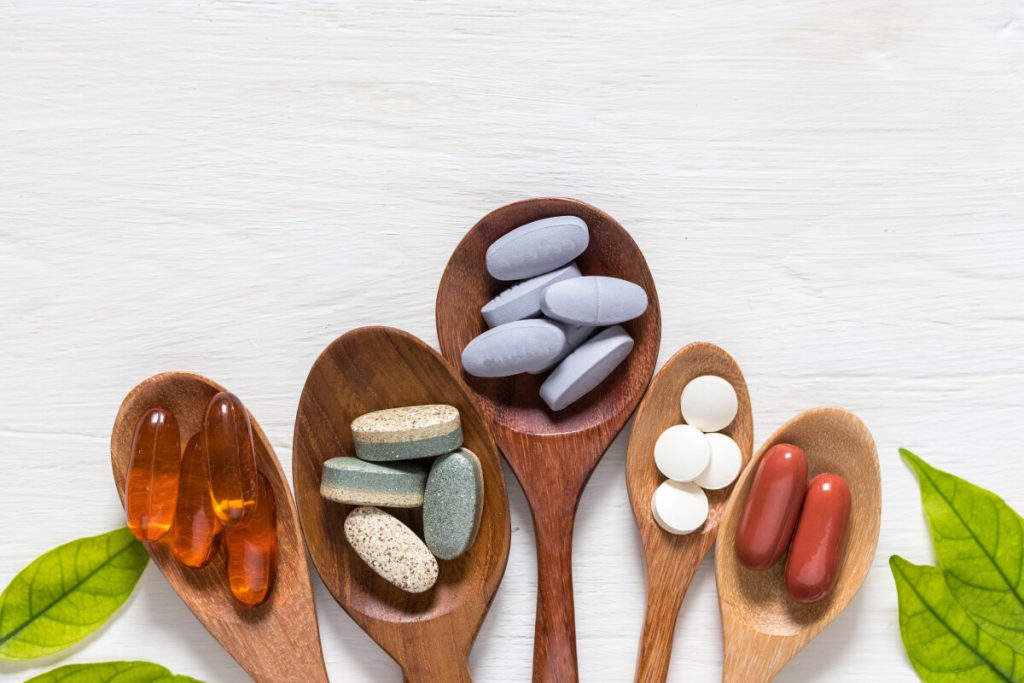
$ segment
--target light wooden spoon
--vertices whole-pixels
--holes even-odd
[[[781,427],[761,448],[735,486],[735,492],[722,517],[716,554],[716,577],[719,595],[724,643],[723,682],[756,683],[770,680],[844,609],[860,588],[871,566],[878,540],[881,516],[881,480],[875,443],[865,425],[853,414],[840,408],[817,408],[800,414]],[[769,448],[777,443],[791,443],[803,449],[808,459],[809,478],[824,472],[837,473],[847,481],[852,493],[852,511],[842,564],[835,588],[829,597],[814,605],[799,605],[788,597],[784,580],[785,559],[767,571],[751,571],[740,565],[735,552],[735,536],[753,477],[760,459]]]
[[[275,582],[266,602],[256,607],[246,607],[235,600],[229,590],[223,551],[202,569],[192,569],[178,564],[164,540],[146,546],[154,561],[179,596],[205,627],[256,681],[270,683],[291,680],[327,682],[305,549],[290,489],[267,437],[250,412],[258,468],[271,485],[276,503],[278,530],[278,562]],[[170,372],[151,377],[130,391],[121,405],[112,431],[111,458],[116,486],[123,504],[126,475],[134,432],[138,421],[148,408],[162,406],[173,412],[180,426],[183,444],[198,431],[208,402],[217,393],[226,389],[206,378],[192,373]]]
[[[470,340],[486,329],[479,309],[508,285],[487,275],[484,254],[491,243],[514,228],[545,217],[574,214],[587,222],[590,232],[589,248],[576,261],[585,275],[608,275],[636,282],[646,290],[650,304],[644,315],[623,325],[636,342],[631,354],[600,387],[563,411],[551,413],[538,394],[544,376],[520,375],[511,378],[483,379],[462,374],[493,428],[497,441],[523,489],[531,508],[537,544],[538,588],[533,680],[566,683],[578,680],[571,568],[572,532],[581,493],[601,457],[634,410],[652,376],[657,359],[661,332],[660,310],[654,282],[642,253],[627,232],[610,216],[590,205],[571,199],[545,198],[518,202],[493,211],[479,221],[456,248],[442,278],[437,296],[436,323],[443,355],[461,371],[461,352]]]
[[[498,450],[488,428],[462,383],[437,352],[409,333],[390,328],[368,327],[354,330],[333,341],[313,364],[301,395],[294,434],[293,471],[299,514],[314,563],[328,590],[352,618],[400,665],[407,680],[414,683],[469,682],[467,656],[505,570],[510,544],[510,516]],[[350,423],[359,415],[381,409],[433,403],[450,404],[460,411],[465,447],[477,455],[483,468],[485,498],[479,534],[469,551],[456,560],[439,562],[440,573],[436,586],[421,594],[411,594],[400,590],[377,575],[349,546],[342,527],[351,507],[322,499],[319,492],[323,461],[333,457],[354,454]],[[421,512],[417,510],[391,511],[413,528],[422,530]]]
[[[675,535],[664,531],[653,518],[651,504],[653,493],[666,478],[657,470],[653,456],[655,442],[665,429],[683,422],[680,409],[680,393],[691,380],[704,375],[714,375],[726,379],[736,390],[738,401],[737,417],[723,432],[735,440],[740,448],[745,464],[750,462],[753,446],[753,427],[750,400],[746,384],[739,366],[724,350],[712,344],[700,342],[688,345],[676,353],[657,374],[637,411],[629,443],[626,465],[627,487],[643,546],[647,573],[647,606],[636,671],[636,681],[647,683],[667,680],[676,623],[682,601],[699,566],[714,544],[720,518],[734,486],[707,492],[709,501],[709,517],[703,526],[691,535]]]

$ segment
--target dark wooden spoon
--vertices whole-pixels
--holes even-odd
[[[592,206],[572,199],[544,198],[518,202],[493,211],[478,222],[456,248],[441,279],[436,306],[437,331],[443,353],[461,372],[461,352],[470,340],[486,329],[479,308],[509,285],[495,280],[486,272],[485,253],[491,243],[514,228],[545,217],[574,214],[587,222],[590,232],[589,248],[576,261],[585,275],[607,275],[633,281],[646,289],[650,304],[644,315],[623,325],[636,342],[631,354],[600,387],[559,413],[550,411],[537,393],[545,376],[519,375],[510,378],[482,379],[462,373],[493,429],[497,441],[523,489],[531,508],[537,542],[538,588],[533,680],[567,683],[578,679],[571,566],[572,533],[578,503],[584,488],[601,457],[634,410],[652,376],[657,359],[661,332],[660,308],[652,276],[636,243],[612,217]]]
[[[270,484],[275,498],[278,526],[278,562],[275,583],[265,603],[256,607],[246,607],[235,600],[229,590],[223,551],[203,569],[192,569],[179,564],[164,541],[146,545],[151,557],[182,600],[206,628],[256,681],[270,683],[291,680],[300,680],[315,683],[328,681],[324,663],[305,549],[290,489],[267,437],[250,412],[258,468]],[[111,437],[111,457],[116,487],[123,504],[126,475],[134,432],[138,420],[150,407],[163,406],[173,412],[180,426],[183,443],[198,430],[209,399],[225,388],[206,378],[192,373],[168,372],[145,380],[126,396],[117,414]]]
[[[330,343],[313,365],[301,395],[294,434],[293,475],[299,514],[313,561],[328,590],[352,618],[400,665],[407,680],[416,683],[471,681],[467,665],[469,651],[503,575],[508,557],[511,533],[509,509],[498,451],[487,425],[471,399],[468,390],[436,351],[406,332],[392,328],[368,327],[352,331]],[[361,414],[381,409],[433,403],[450,404],[460,411],[465,446],[479,457],[483,470],[485,498],[480,531],[471,549],[457,560],[439,561],[440,573],[436,586],[421,594],[406,593],[381,578],[352,551],[344,535],[343,523],[352,506],[326,501],[319,492],[323,461],[336,456],[354,455],[350,423]],[[417,531],[423,524],[418,510],[394,512]]]
[[[637,411],[630,438],[626,466],[627,487],[643,546],[647,575],[647,606],[636,671],[636,681],[646,683],[665,681],[668,673],[676,622],[682,601],[698,568],[715,543],[719,521],[734,486],[708,492],[709,517],[702,527],[692,534],[676,535],[664,531],[655,521],[651,509],[651,500],[655,490],[666,479],[658,470],[653,457],[655,442],[665,429],[683,422],[680,407],[680,393],[691,380],[704,375],[716,375],[728,381],[736,391],[738,399],[737,417],[723,432],[735,440],[743,456],[744,465],[750,462],[753,449],[753,425],[749,395],[742,371],[730,355],[714,344],[700,342],[688,345],[676,353],[657,374]]]

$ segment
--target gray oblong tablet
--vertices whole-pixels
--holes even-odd
[[[565,334],[559,326],[549,321],[537,319],[529,319],[512,322],[490,329],[470,341],[463,350],[461,358],[464,369],[468,374],[480,377],[504,377],[536,369],[553,360],[561,351],[565,342]]]
[[[382,465],[352,457],[335,457],[324,462],[320,490],[321,496],[332,501],[354,505],[367,505],[404,508],[418,507],[422,505],[427,476],[427,469],[418,463],[400,462],[389,465]]]
[[[565,334],[566,340],[561,352],[552,360],[539,369],[530,371],[530,374],[541,374],[550,370],[558,364],[592,335],[597,328],[592,326],[580,325],[573,325],[556,321],[552,321],[559,325]]]
[[[547,288],[544,292],[542,303],[543,313],[548,317],[571,324],[600,326],[617,324],[641,316],[648,306],[648,298],[645,290],[637,284],[621,279],[602,276],[588,276],[560,282]]]
[[[426,482],[423,509],[423,527],[425,544],[438,559],[451,560],[460,556],[470,548],[476,538],[480,523],[484,498],[484,482],[480,463],[475,454],[464,448],[438,458],[433,464]]]
[[[370,461],[393,461],[432,457],[453,451],[462,445],[463,436],[459,411],[453,406],[441,404],[393,408],[376,411],[359,416],[351,424],[353,441],[356,457]]]
[[[481,312],[489,327],[496,327],[500,325],[535,316],[540,313],[542,296],[547,287],[557,282],[582,276],[574,262],[567,266],[523,281],[505,290],[482,307]]]
[[[486,253],[486,266],[490,275],[500,280],[514,280],[530,278],[554,270],[571,262],[586,250],[589,243],[589,231],[585,222],[576,216],[558,216],[538,220],[519,227],[506,234],[490,245]]]
[[[635,342],[621,326],[613,326],[602,331],[577,349],[558,365],[541,386],[540,395],[550,408],[555,411],[562,410],[595,388],[611,374],[614,370],[630,353]]]

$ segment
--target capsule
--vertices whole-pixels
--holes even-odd
[[[125,496],[125,506],[128,526],[137,539],[146,542],[157,541],[165,535],[172,524],[178,493],[181,456],[179,427],[176,418],[170,410],[157,406],[147,411],[137,423],[126,477]]]
[[[236,396],[226,391],[215,395],[208,404],[201,428],[202,449],[207,466],[210,494],[215,514],[225,526],[244,524],[256,502],[258,482],[253,436],[248,411]]]
[[[259,605],[265,600],[272,588],[276,572],[278,545],[277,540],[276,505],[272,489],[263,475],[258,475],[260,484],[256,503],[245,525],[225,527],[224,535],[227,557],[227,569],[229,585],[233,595],[240,602],[249,606]]]
[[[786,567],[786,586],[791,597],[798,603],[807,604],[816,602],[826,597],[834,587],[840,566],[851,513],[851,491],[842,476],[831,474],[821,474],[812,479],[807,491],[800,516],[790,549]]]
[[[182,458],[180,483],[178,491],[178,499],[170,535],[170,544],[173,555],[180,563],[193,568],[203,567],[213,558],[219,547],[222,524],[214,513],[209,488],[206,465],[203,457],[200,434],[196,433],[189,441]]]
[[[762,458],[751,485],[735,539],[735,549],[739,560],[746,568],[754,570],[765,570],[776,564],[786,551],[798,518],[806,487],[807,463],[803,450],[791,444],[776,444]]]

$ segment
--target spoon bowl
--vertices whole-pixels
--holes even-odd
[[[682,601],[697,570],[715,542],[720,519],[735,485],[708,492],[709,516],[704,525],[692,534],[676,535],[663,530],[655,521],[651,508],[652,495],[665,478],[658,470],[653,457],[655,443],[663,431],[683,421],[680,408],[680,394],[689,381],[704,375],[716,375],[728,381],[736,391],[738,402],[737,416],[723,432],[739,444],[745,466],[751,459],[753,448],[753,425],[749,393],[740,368],[729,354],[714,344],[698,342],[686,346],[676,353],[656,375],[636,413],[628,447],[626,466],[627,488],[642,543],[647,573],[647,604],[635,679],[647,683],[667,680],[676,622]]]
[[[538,564],[538,589],[533,680],[563,683],[578,680],[571,568],[571,547],[574,519],[582,491],[604,453],[632,413],[650,381],[657,360],[661,331],[660,307],[651,272],[635,241],[611,216],[587,204],[572,199],[544,198],[521,201],[490,212],[471,229],[452,254],[439,286],[436,308],[437,331],[443,354],[459,370],[492,427],[495,438],[522,487],[531,509],[537,542]],[[642,316],[622,325],[635,341],[632,353],[598,388],[561,412],[550,411],[538,393],[545,376],[522,374],[507,378],[481,379],[464,373],[460,356],[466,345],[486,328],[479,309],[510,284],[493,279],[486,270],[485,253],[490,244],[513,229],[538,219],[562,215],[577,215],[587,223],[590,233],[589,248],[575,260],[583,274],[612,276],[632,281],[645,289],[650,304]]]
[[[723,681],[753,683],[770,680],[844,609],[860,588],[871,566],[878,540],[881,516],[881,480],[875,443],[865,425],[854,414],[839,408],[817,408],[800,414],[785,424],[762,446],[735,485],[735,492],[722,516],[716,558],[716,571],[724,640]],[[770,447],[779,443],[791,443],[803,449],[808,460],[809,478],[826,471],[842,476],[849,485],[853,501],[847,539],[835,588],[827,598],[810,605],[797,604],[788,597],[784,579],[785,562],[781,561],[767,571],[751,571],[741,565],[735,551],[735,536],[754,474],[761,458]]]
[[[293,473],[299,514],[313,561],[328,590],[359,626],[397,661],[408,681],[469,681],[467,656],[505,570],[510,544],[510,516],[498,450],[488,428],[464,385],[435,351],[414,336],[394,328],[365,327],[350,332],[330,343],[313,365],[301,395],[294,434]],[[350,423],[362,414],[381,409],[436,403],[450,404],[460,411],[465,446],[479,457],[483,472],[485,498],[479,533],[472,547],[458,559],[439,562],[440,574],[434,587],[421,594],[406,593],[377,575],[348,545],[343,529],[346,516],[354,506],[324,500],[319,493],[323,462],[332,457],[354,454]],[[415,530],[423,528],[420,510],[401,510],[392,512]]]
[[[202,569],[192,569],[178,563],[165,540],[146,544],[151,557],[178,595],[206,628],[256,681],[302,680],[316,682],[327,682],[305,549],[290,489],[269,441],[250,413],[258,469],[270,483],[276,503],[278,532],[278,562],[275,583],[266,601],[257,607],[246,607],[234,599],[229,589],[223,551]],[[123,505],[126,476],[136,424],[147,409],[158,406],[170,409],[178,420],[184,442],[199,429],[208,402],[217,393],[226,389],[207,378],[189,373],[169,372],[147,379],[129,392],[118,411],[111,437],[111,458],[115,483]]]

